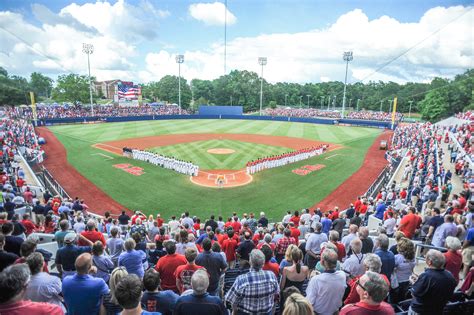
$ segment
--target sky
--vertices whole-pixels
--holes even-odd
[[[440,1],[436,0],[245,0],[209,1],[169,0],[124,0],[88,1],[40,0],[36,1],[14,0],[0,0],[0,65],[10,73],[27,77],[34,71],[43,73],[55,79],[60,75],[70,73],[87,74],[87,55],[82,52],[82,43],[90,43],[95,47],[90,57],[91,74],[99,80],[117,79],[142,83],[158,81],[165,75],[178,75],[178,65],[175,61],[176,54],[184,54],[184,62],[181,66],[181,75],[188,80],[196,78],[211,80],[228,73],[233,69],[253,71],[262,74],[262,68],[258,63],[258,57],[267,57],[268,62],[263,68],[263,77],[270,82],[312,83],[344,80],[346,64],[342,57],[344,51],[353,51],[353,58],[348,67],[348,83],[375,81],[416,82],[429,82],[435,77],[452,77],[474,67],[474,2],[459,0]]]

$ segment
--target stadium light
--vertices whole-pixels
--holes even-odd
[[[267,63],[267,58],[265,57],[259,57],[258,60],[259,65],[261,65],[261,81],[260,98],[260,117],[262,114],[263,94],[263,68]]]
[[[411,110],[413,101],[409,101],[410,106],[409,107],[409,113],[408,118],[411,118]]]
[[[358,112],[359,110],[359,105],[360,99],[358,99],[357,102],[356,108],[357,107],[356,111]]]
[[[285,107],[287,107],[287,100],[288,94],[285,94]]]
[[[309,102],[310,100],[310,96],[312,95],[307,94],[309,95],[305,95],[307,96],[308,108],[309,110],[310,106]]]
[[[334,95],[333,100],[333,109],[335,112],[336,108],[336,103],[337,95]]]
[[[345,82],[344,80],[343,102],[342,107],[341,118],[344,118],[345,107],[346,95],[347,78],[348,68],[348,63],[353,60],[353,52],[351,51],[347,51],[349,52],[344,52],[343,56],[343,60],[346,61]]]
[[[180,69],[181,65],[184,61],[184,55],[176,55],[175,59],[178,64],[178,69],[179,73],[178,80],[178,89],[179,87],[178,95],[179,111],[179,115],[181,115],[181,87],[180,78],[181,80]]]
[[[380,112],[382,112],[383,100],[381,100],[380,103]]]
[[[84,43],[83,42],[83,47],[82,51],[87,54],[88,66],[89,87],[89,88],[91,111],[93,117],[94,115],[94,111],[92,95],[92,87],[90,69],[90,54],[92,54],[94,50],[94,46],[92,44]]]
[[[323,96],[321,96],[321,110],[323,110],[323,106],[325,97]]]
[[[330,108],[331,97],[329,94],[328,97],[328,107],[327,109],[329,112]]]

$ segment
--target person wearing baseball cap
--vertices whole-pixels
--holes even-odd
[[[92,242],[88,240],[80,235],[78,237],[87,242],[90,246],[79,246],[75,245],[77,234],[72,232],[65,235],[64,240],[64,246],[58,250],[55,259],[56,267],[62,279],[63,278],[68,275],[74,274],[76,270],[75,266],[75,262],[77,257],[84,253],[90,253],[91,251]]]

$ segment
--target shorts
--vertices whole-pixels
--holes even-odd
[[[470,265],[472,262],[473,261],[472,256],[474,253],[474,246],[472,246],[465,248],[462,252],[462,261],[465,266],[470,266]]]

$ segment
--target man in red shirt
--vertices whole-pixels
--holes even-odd
[[[144,222],[148,219],[147,218],[144,214],[139,211],[135,211],[134,215],[131,217],[132,223],[132,225],[135,225],[136,223],[136,221],[139,217],[143,223]]]
[[[291,232],[291,237],[292,237],[296,240],[298,240],[301,233],[299,229],[296,226],[295,228],[294,222],[290,222],[289,224],[289,228]]]
[[[27,188],[26,186],[26,190],[23,194],[23,197],[28,204],[33,204],[33,194],[28,186]]]
[[[93,220],[89,220],[86,226],[86,230],[81,233],[81,235],[93,243],[97,241],[100,241],[103,245],[105,249],[106,243],[103,233],[97,231],[96,228],[95,222]],[[85,240],[79,239],[78,245],[81,246],[88,246],[89,244],[84,241]]]
[[[360,297],[360,301],[354,304],[348,304],[340,311],[339,315],[366,315],[370,314],[387,315],[391,315],[395,314],[391,305],[383,301],[387,296],[389,289],[387,284],[380,274],[374,272],[368,271],[357,281],[356,288],[357,292]]]
[[[17,187],[21,190],[22,187],[24,186],[25,182],[22,178],[18,178],[16,181],[16,183]]]
[[[222,245],[222,251],[225,253],[227,262],[229,266],[229,268],[233,268],[235,267],[236,257],[236,249],[238,246],[238,241],[234,236],[234,231],[232,230],[227,231],[228,238],[223,240]]]
[[[413,207],[409,207],[408,210],[408,214],[404,216],[400,222],[400,224],[398,230],[404,233],[404,234],[407,238],[412,239],[415,234],[416,229],[420,227],[422,220],[419,216],[415,214],[416,212],[415,208]]]
[[[195,271],[204,267],[195,264],[195,260],[197,256],[197,250],[191,247],[187,247],[185,251],[185,257],[187,261],[187,264],[178,266],[173,276],[177,279],[177,287],[180,294],[187,290],[192,288],[191,285],[191,278]]]
[[[293,215],[290,219],[291,222],[293,222],[296,228],[299,226],[300,219],[299,212],[297,211],[295,211],[294,216]]]
[[[252,239],[254,243],[255,246],[257,246],[259,242],[264,240],[264,233],[263,228],[260,227],[255,234]]]
[[[156,219],[158,228],[159,227],[163,226],[164,220],[162,219],[160,214],[157,214],[157,218]]]
[[[233,228],[234,232],[239,234],[240,232],[240,230],[242,226],[240,222],[238,221],[238,217],[236,216],[234,216],[234,220],[231,224],[232,228]]]
[[[329,219],[331,219],[333,221],[339,218],[339,208],[337,207],[335,207],[333,212],[329,215]]]
[[[338,255],[338,259],[341,263],[342,261],[346,255],[346,252],[344,244],[340,243],[339,240],[339,232],[332,230],[331,230],[329,234],[329,241],[334,244],[337,248]]]
[[[183,255],[176,254],[176,244],[172,241],[168,241],[165,243],[165,247],[167,254],[159,259],[157,264],[154,269],[160,273],[161,286],[162,290],[171,290],[175,292],[175,293],[179,293],[176,282],[175,272],[178,267],[182,265],[186,265],[188,261],[186,259]]]

